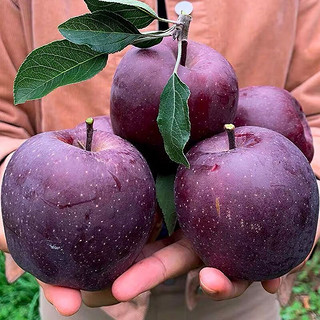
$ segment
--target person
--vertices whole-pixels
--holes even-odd
[[[213,268],[202,268],[200,272],[196,269],[202,267],[200,259],[194,252],[191,245],[180,232],[176,232],[171,238],[149,243],[144,249],[137,263],[115,281],[111,291],[87,292],[40,283],[41,287],[40,311],[43,320],[48,319],[53,320],[73,315],[70,319],[166,319],[170,317],[177,319],[279,319],[279,303],[274,295],[284,278],[251,284],[246,281],[231,281],[220,271]],[[192,20],[188,38],[212,46],[230,61],[237,73],[240,88],[252,85],[271,85],[287,89],[297,98],[308,118],[314,139],[315,153],[312,167],[316,175],[320,177],[320,26],[318,22],[320,14],[320,2],[315,0],[286,1],[282,0],[258,1],[205,0],[193,2]],[[0,5],[1,18],[0,23],[0,141],[1,177],[12,154],[26,139],[40,132],[73,127],[88,117],[108,114],[111,82],[116,66],[127,49],[109,56],[107,67],[92,79],[76,84],[59,88],[40,100],[30,101],[18,106],[13,105],[13,82],[18,69],[28,53],[34,49],[62,37],[58,31],[57,26],[71,17],[83,14],[88,11],[84,1],[69,1],[21,0],[1,0]],[[165,0],[169,20],[176,20],[175,6],[177,1]],[[7,252],[3,228],[0,232],[0,249]],[[157,0],[144,0],[151,8],[157,10]],[[158,26],[154,21],[146,30],[155,30]],[[187,309],[184,297],[184,292],[191,310]],[[12,261],[7,254],[7,261]]]

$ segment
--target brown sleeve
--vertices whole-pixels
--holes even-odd
[[[0,23],[0,63],[1,67],[0,78],[0,161],[19,146],[23,140],[35,134],[35,119],[31,119],[34,113],[34,102],[30,102],[17,106],[13,106],[13,82],[19,67],[25,58],[28,51],[25,38],[25,27],[18,5],[14,2],[10,0],[0,0],[0,7],[1,16]]]
[[[312,132],[315,151],[314,159],[311,164],[317,176],[320,177],[320,0],[301,0],[297,20],[296,39],[287,81],[286,87],[297,99],[301,104],[303,109],[306,114]]]

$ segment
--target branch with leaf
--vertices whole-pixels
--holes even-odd
[[[163,138],[165,150],[171,160],[189,167],[189,163],[184,153],[184,149],[190,137],[190,125],[188,103],[190,91],[187,85],[180,80],[177,70],[180,64],[185,65],[188,30],[192,16],[181,14],[176,22],[159,17],[155,11],[143,2],[132,0],[84,0],[90,12],[70,19],[58,26],[60,33],[64,36],[65,40],[58,40],[33,50],[27,57],[19,69],[14,84],[14,104],[21,104],[29,100],[40,99],[57,88],[66,85],[88,80],[104,69],[107,64],[108,55],[122,50],[130,44],[139,48],[148,48],[160,43],[164,37],[171,37],[178,42],[178,54],[175,68],[162,93],[157,120],[159,130]],[[155,20],[166,22],[173,25],[166,30],[143,32],[139,30],[145,28]],[[167,219],[176,219],[171,213],[165,219],[169,228],[169,234],[173,232],[175,223]],[[167,211],[162,204],[163,212]],[[161,176],[160,181],[165,179]]]

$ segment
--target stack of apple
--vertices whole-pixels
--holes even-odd
[[[175,205],[180,227],[206,265],[218,268],[230,277],[235,279],[262,280],[270,279],[283,275],[303,261],[311,250],[316,232],[319,203],[316,180],[309,163],[313,156],[312,136],[305,116],[297,100],[286,90],[269,86],[257,86],[238,89],[237,77],[232,67],[222,55],[205,45],[189,41],[185,66],[180,65],[178,71],[179,78],[189,87],[191,94],[188,102],[191,126],[191,136],[187,146],[190,168],[180,165],[176,173],[174,188]],[[167,155],[157,123],[161,93],[174,67],[177,54],[177,44],[170,39],[164,39],[162,43],[148,50],[132,49],[124,56],[115,73],[111,93],[111,121],[115,133],[133,143],[145,155],[155,175],[175,172],[176,168]],[[234,123],[237,127],[228,134],[224,132],[224,124]]]
[[[146,242],[152,229],[156,205],[154,175],[176,173],[174,188],[176,210],[180,226],[206,265],[216,267],[234,279],[265,280],[283,275],[303,261],[311,250],[316,230],[319,201],[316,180],[309,163],[313,155],[311,134],[304,115],[297,101],[286,90],[270,87],[248,87],[239,91],[235,72],[224,57],[209,47],[189,41],[186,64],[178,69],[179,76],[189,87],[191,94],[188,102],[191,126],[191,137],[187,146],[190,168],[173,163],[166,154],[157,124],[160,96],[174,68],[177,52],[176,43],[169,39],[149,49],[133,48],[124,56],[114,76],[111,95],[111,122],[115,134],[111,133],[105,118],[95,120],[102,130],[94,130],[90,149],[84,147],[88,139],[86,125],[82,124],[74,129],[40,134],[30,139],[17,150],[8,165],[2,187],[2,207],[5,231],[10,251],[19,265],[43,281],[54,284],[89,290],[97,290],[108,286],[132,264]],[[223,133],[225,124],[235,123],[238,127]]]

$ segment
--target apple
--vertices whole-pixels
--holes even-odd
[[[234,122],[235,126],[258,126],[267,128],[279,132],[297,145],[311,163],[314,152],[312,137],[310,128],[305,115],[299,103],[287,90],[272,86],[251,86],[239,89],[239,99],[236,117]]]
[[[111,120],[109,116],[105,115],[101,116],[97,116],[93,117],[94,121],[94,130],[98,130],[105,131],[111,133],[113,133],[112,125],[111,124]],[[74,129],[82,131],[82,130],[86,130],[86,122],[84,121],[77,125]]]
[[[312,247],[316,232],[319,207],[319,198],[316,180],[309,163],[302,153],[291,141],[274,131],[264,128],[248,126],[235,128],[235,148],[229,147],[226,133],[220,133],[197,144],[186,154],[191,167],[179,166],[175,180],[175,201],[178,220],[185,235],[194,245],[195,250],[207,266],[218,268],[230,278],[257,281],[272,279],[283,275],[298,265],[306,258]]]
[[[132,48],[124,55],[117,68],[112,82],[110,102],[110,115],[114,133],[133,143],[145,156],[151,165],[160,171],[168,171],[168,167],[174,167],[165,152],[163,145],[163,141],[156,122],[158,113],[161,93],[173,72],[177,55],[177,42],[170,39],[165,38],[161,43],[151,48],[145,49]],[[223,124],[234,121],[238,98],[238,84],[234,70],[227,60],[219,53],[206,45],[197,43],[190,40],[188,42],[186,62],[185,66],[179,65],[178,74],[182,81],[189,87],[191,94],[188,102],[191,125],[191,133],[190,144],[203,139],[223,130]]]
[[[130,143],[113,134],[98,130],[93,133],[91,152],[82,148],[86,143],[86,130],[71,129],[41,133],[27,140],[14,154],[5,172],[2,189],[2,207],[4,227],[9,250],[18,265],[44,282],[61,286],[93,291],[106,288],[134,262],[148,238],[152,228],[156,202],[154,181],[150,170],[144,158]]]

